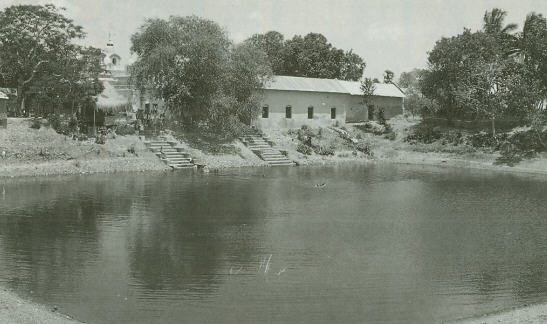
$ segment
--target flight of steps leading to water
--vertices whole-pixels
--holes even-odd
[[[189,153],[185,152],[184,148],[178,145],[179,143],[175,141],[168,141],[160,138],[155,140],[145,141],[145,145],[161,159],[165,163],[170,167],[174,169],[182,169],[195,168],[196,166],[193,161]]]
[[[259,135],[246,135],[241,138],[241,141],[251,150],[258,156],[272,166],[293,166],[296,164],[289,159],[283,154],[278,150],[272,147],[271,142]]]

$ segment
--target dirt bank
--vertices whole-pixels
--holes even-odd
[[[538,324],[547,322],[547,305],[542,304],[540,305],[535,305],[513,310],[507,311],[501,313],[488,315],[471,319],[466,319],[452,323],[465,324],[512,324],[516,323],[521,324]]]
[[[0,289],[0,323],[21,324],[31,324],[35,323],[46,324],[72,324],[81,323],[59,313],[54,309],[49,309],[44,306],[38,305],[28,301],[23,300],[12,293],[4,289]]]
[[[74,140],[70,137],[58,134],[53,129],[44,126],[39,129],[30,128],[31,121],[27,119],[15,118],[9,118],[7,129],[0,129],[0,177],[54,175],[105,172],[140,171],[163,171],[168,169],[155,155],[149,152],[137,136],[117,136],[113,138],[108,138],[105,144],[95,144],[94,139],[82,140]]]
[[[5,152],[4,156],[0,158],[0,177],[31,176],[136,171],[166,171],[171,170],[148,150],[137,136],[119,136],[107,139],[106,144],[96,144],[92,139],[85,141],[78,141],[59,134],[49,128],[32,129],[30,119],[8,119],[8,129],[0,129],[0,153]],[[323,155],[315,153],[303,154],[296,149],[300,143],[295,134],[285,130],[265,132],[274,143],[274,147],[287,153],[288,158],[302,165],[335,165],[347,163],[359,164],[382,163],[395,163],[442,166],[493,170],[507,172],[547,174],[547,155],[543,154],[533,159],[525,160],[513,167],[493,164],[499,155],[472,149],[447,145],[440,148],[412,145],[403,140],[417,120],[409,120],[402,117],[395,117],[389,121],[396,135],[394,140],[362,131],[354,125],[345,125],[348,132],[370,147],[372,156],[355,149],[354,145],[341,138],[337,133],[327,129],[323,130],[323,141],[336,149],[333,155]],[[236,141],[226,146],[226,150],[215,152],[182,142],[182,144],[198,164],[206,165],[211,169],[216,169],[267,166],[267,163],[260,159],[240,142]]]

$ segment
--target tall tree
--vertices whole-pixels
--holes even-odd
[[[276,31],[270,31],[264,34],[255,34],[245,41],[245,43],[249,43],[265,52],[270,63],[273,73],[281,75],[285,73],[284,70],[284,60],[283,56],[284,40],[284,36],[280,33]]]
[[[132,37],[132,51],[138,56],[131,68],[132,80],[142,90],[151,89],[165,100],[172,115],[189,125],[196,126],[205,123],[220,133],[228,133],[233,134],[238,123],[248,124],[259,108],[257,104],[255,90],[261,87],[271,73],[266,53],[249,42],[234,47],[222,28],[212,21],[194,16],[186,17],[172,17],[167,20],[159,19],[149,19]]]
[[[44,71],[61,60],[61,55],[70,47],[73,40],[85,37],[81,26],[75,25],[72,20],[61,14],[62,8],[58,8],[53,5],[15,5],[7,8],[0,13],[0,66],[1,81],[4,86],[17,88],[18,94],[18,106],[21,112],[25,110],[25,102],[28,96],[27,91]]]
[[[517,25],[513,23],[507,24],[509,25],[504,25],[504,21],[507,15],[507,12],[498,8],[495,8],[490,11],[486,11],[483,17],[483,29],[485,33],[490,34],[507,34],[516,30],[517,29]]]
[[[279,32],[271,31],[264,34],[255,34],[245,41],[252,44],[261,49],[267,54],[267,55],[274,74],[282,75],[323,78],[331,78],[356,81],[360,79],[366,65],[362,58],[351,50],[349,51],[344,51],[333,46],[324,35],[317,33],[310,33],[304,36],[296,35],[293,38],[283,41],[283,37]]]
[[[363,75],[364,70],[366,66],[366,64],[362,58],[351,50],[344,53],[344,57],[342,63],[340,74],[340,79],[344,80],[359,81]]]
[[[193,16],[187,17],[178,17],[172,16],[168,20],[158,19],[148,19],[132,37],[132,45],[131,49],[138,57],[132,68],[132,76],[137,86],[142,89],[151,88],[158,90],[159,94],[167,103],[173,114],[188,122],[206,120],[212,108],[212,99],[222,88],[224,79],[227,74],[231,43],[226,34],[217,24],[212,21]]]

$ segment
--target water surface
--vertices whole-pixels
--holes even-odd
[[[205,175],[189,173],[159,174],[125,174],[1,180],[0,213],[0,283],[37,302],[58,306],[61,311],[89,323],[344,323],[434,323],[468,317],[532,303],[547,302],[547,180],[535,177],[428,167],[387,165],[319,168],[273,168],[223,172]]]

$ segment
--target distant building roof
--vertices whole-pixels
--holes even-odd
[[[276,90],[305,91],[321,92],[340,93],[347,93],[346,89],[340,84],[338,80],[332,79],[325,79],[301,77],[285,76],[274,76],[270,82],[266,84],[265,89]]]
[[[0,99],[6,99],[6,100],[10,98],[4,93],[4,92],[0,90]]]
[[[332,93],[342,93],[354,95],[361,95],[360,82],[356,81],[345,81],[333,79],[326,79],[286,76],[274,76],[271,81],[264,86],[264,89],[273,90],[298,91],[323,92]],[[375,96],[396,97],[403,98],[405,95],[394,84],[376,84],[376,88],[374,92]]]

